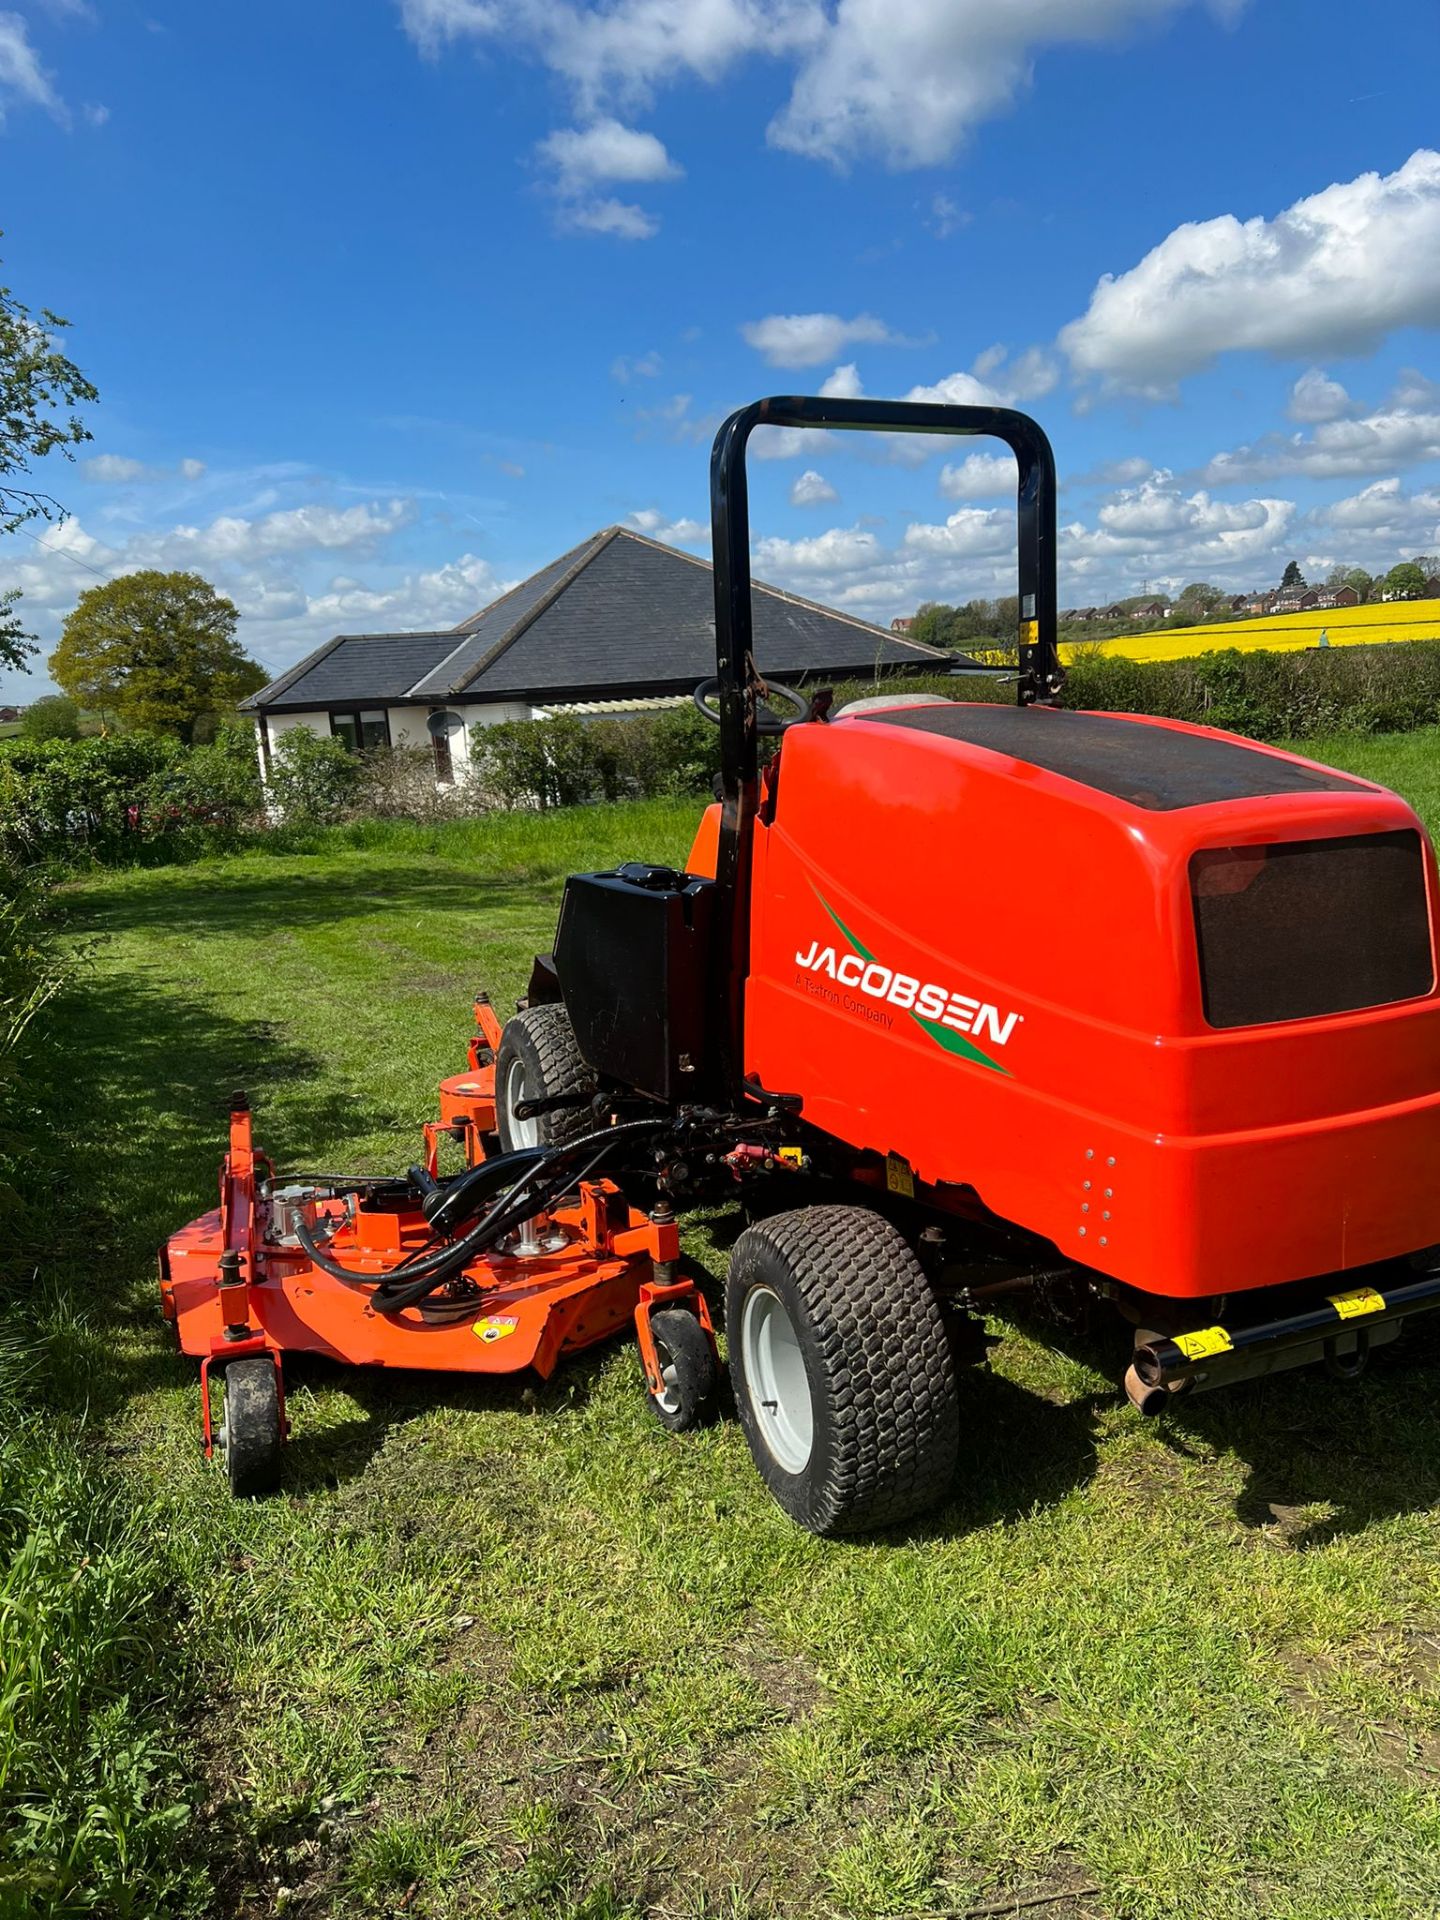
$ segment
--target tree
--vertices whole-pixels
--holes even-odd
[[[17,609],[21,596],[18,588],[0,592],[0,667],[23,671],[28,657],[36,651],[34,636],[27,632]]]
[[[54,450],[73,460],[70,448],[92,437],[74,409],[99,397],[92,383],[54,345],[53,336],[70,323],[43,307],[37,317],[4,286],[0,286],[0,532],[10,533],[34,518],[63,518],[63,510],[51,496],[14,482],[30,476],[32,464]],[[0,593],[0,667],[23,670],[26,659],[37,650],[33,636],[26,632],[14,610],[18,592]]]
[[[1195,609],[1206,614],[1213,611],[1229,598],[1224,590],[1206,582],[1192,582],[1185,587],[1177,599],[1177,605]]]
[[[0,286],[0,531],[10,532],[33,518],[55,519],[63,514],[57,503],[45,493],[11,483],[11,476],[29,477],[32,463],[57,449],[73,460],[69,448],[93,437],[74,409],[98,399],[97,390],[79,369],[55,347],[53,336],[70,323],[45,307],[36,316],[15,297],[9,287]]]
[[[72,740],[80,738],[80,709],[72,699],[62,695],[44,696],[26,709],[22,716],[20,725],[22,737],[33,740]]]
[[[176,734],[188,742],[207,729],[213,716],[229,710],[268,680],[264,669],[245,655],[235,639],[238,610],[197,573],[144,570],[86,590],[64,624],[62,638],[48,665],[57,684],[82,705],[115,713],[125,726]]]
[[[1288,561],[1281,579],[1280,587],[1282,591],[1293,589],[1306,589],[1307,583],[1296,560]]]
[[[1420,566],[1414,561],[1399,562],[1384,576],[1382,587],[1387,594],[1395,598],[1418,598],[1424,594],[1425,576]]]
[[[1343,583],[1355,589],[1362,600],[1366,598],[1374,586],[1374,577],[1362,567],[1352,567],[1345,570]]]

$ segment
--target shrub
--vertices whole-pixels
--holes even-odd
[[[80,709],[76,702],[64,695],[44,696],[24,711],[20,726],[21,737],[32,740],[63,739],[78,739],[80,735]]]
[[[232,834],[254,821],[261,797],[252,736],[245,727],[233,723],[220,729],[212,745],[188,750],[172,738],[140,733],[76,740],[0,741],[0,850],[28,861],[72,857],[78,852],[106,861],[133,857],[145,843],[184,830],[193,837],[211,833]]]
[[[272,749],[269,790],[271,800],[285,826],[307,826],[339,820],[355,797],[365,775],[361,761],[337,739],[319,736],[304,726],[295,726],[283,733]]]

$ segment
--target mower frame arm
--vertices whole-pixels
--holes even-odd
[[[716,875],[719,905],[712,1003],[718,1008],[722,1076],[735,1100],[743,1099],[743,990],[748,969],[749,849],[754,829],[758,761],[746,449],[756,426],[995,437],[1009,445],[1016,458],[1019,610],[1017,703],[1021,706],[1054,699],[1064,679],[1057,647],[1056,482],[1053,450],[1041,426],[1024,412],[994,407],[799,396],[761,398],[731,414],[717,432],[711,455],[711,508],[717,673],[721,740],[722,811]]]

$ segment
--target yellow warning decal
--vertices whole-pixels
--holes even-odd
[[[798,1170],[802,1168],[804,1163],[804,1157],[803,1150],[797,1146],[783,1146],[778,1149],[776,1158],[784,1164]]]
[[[1034,645],[1038,644],[1039,625],[1037,620],[1021,621],[1020,632],[1021,644]]]
[[[1383,1295],[1369,1287],[1362,1287],[1327,1297],[1342,1321],[1382,1311],[1386,1305]]]
[[[1232,1351],[1232,1343],[1228,1332],[1220,1325],[1209,1328],[1175,1336],[1174,1343],[1189,1360],[1197,1360]]]
[[[886,1155],[886,1186],[890,1192],[913,1198],[915,1190],[915,1184],[912,1170],[907,1160],[902,1156],[892,1152]]]
[[[514,1332],[518,1323],[516,1317],[500,1316],[490,1316],[478,1320],[474,1323],[473,1330],[475,1336],[485,1343],[493,1343],[508,1336]]]

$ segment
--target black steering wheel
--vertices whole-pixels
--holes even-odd
[[[760,702],[756,702],[756,728],[758,733],[770,735],[781,733],[791,726],[810,718],[811,702],[807,697],[783,684],[767,680],[764,684],[767,695],[774,695],[788,702],[795,710],[795,719],[788,719],[772,712]],[[719,679],[712,677],[701,682],[695,689],[692,696],[694,706],[703,717],[715,725],[721,725],[721,715],[717,706],[711,704],[719,688]]]

